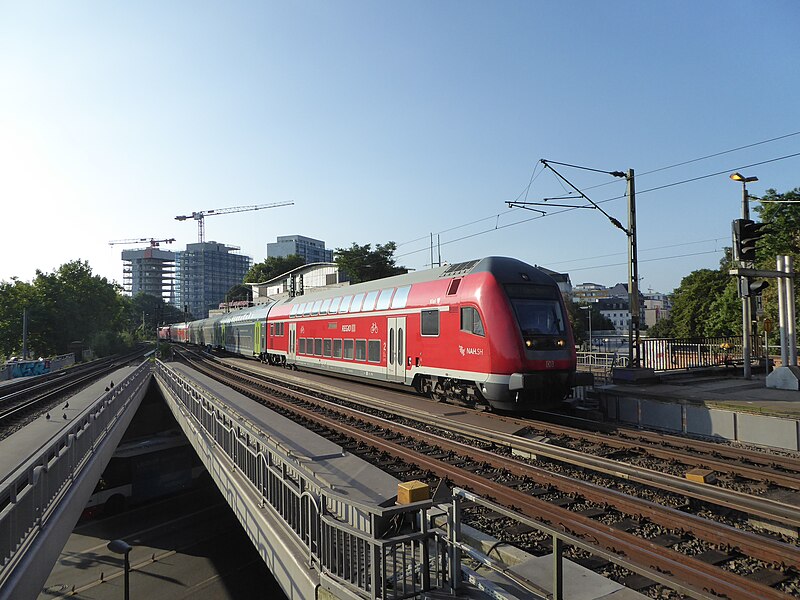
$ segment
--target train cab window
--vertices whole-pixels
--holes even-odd
[[[401,309],[406,307],[408,297],[410,292],[411,286],[404,286],[397,289],[392,299],[390,309]]]
[[[456,278],[458,279],[453,279],[450,283],[447,293],[447,295],[455,295],[457,292],[460,285],[461,279],[462,278]]]
[[[354,357],[354,340],[350,339],[344,339],[343,342],[343,358],[345,359],[352,360]]]
[[[311,314],[313,316],[320,314],[320,309],[323,301],[321,300],[317,300],[319,301],[314,302],[312,307]]]
[[[354,296],[349,312],[352,313],[356,313],[361,311],[361,307],[365,293],[359,293]]]
[[[377,302],[375,309],[378,310],[385,310],[389,308],[392,294],[394,292],[394,288],[390,288],[381,291],[379,296]]]
[[[366,352],[366,340],[356,340],[355,351],[356,349],[355,356],[355,360],[366,361],[367,357]]]
[[[470,333],[481,336],[485,336],[485,333],[480,315],[475,307],[461,307],[461,330]]]
[[[421,336],[438,336],[439,332],[440,318],[438,309],[431,310],[421,310]]]
[[[368,345],[368,362],[379,363],[381,359],[381,340],[369,340]]]
[[[323,344],[323,340],[320,338],[315,338],[314,341],[314,355],[318,356],[322,356]]]
[[[329,309],[331,304],[331,299],[325,299],[322,303],[322,305],[320,309],[320,314],[323,315],[328,314]]]
[[[361,311],[364,312],[372,311],[375,307],[375,302],[379,292],[377,289],[368,293],[365,298]]]
[[[352,299],[352,295],[348,295],[343,297],[339,309],[339,313],[346,313],[349,311]]]
[[[332,340],[330,339],[324,339],[323,346],[323,356],[327,357],[331,357],[332,355]]]
[[[331,300],[331,303],[328,312],[330,314],[335,314],[338,312],[341,300],[341,297],[336,297]]]
[[[304,354],[306,353],[305,342],[306,342],[305,338],[299,338],[298,341],[298,353],[300,354]]]
[[[333,339],[333,358],[342,358],[342,339]]]

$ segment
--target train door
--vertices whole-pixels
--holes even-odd
[[[262,351],[262,324],[260,320],[256,320],[254,324],[253,356],[259,356]]]
[[[288,352],[287,361],[294,364],[296,357],[296,322],[290,322],[289,325],[289,333],[287,354]]]
[[[388,318],[388,335],[387,358],[387,379],[391,381],[404,382],[406,370],[405,366],[406,358],[406,317],[398,317],[396,318]]]

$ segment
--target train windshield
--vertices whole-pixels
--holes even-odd
[[[533,284],[507,284],[505,288],[514,310],[523,335],[562,335],[565,331],[565,320],[558,297],[559,293],[557,288],[549,286]]]

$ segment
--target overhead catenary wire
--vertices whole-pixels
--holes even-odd
[[[736,167],[729,168],[712,173],[652,188],[636,191],[639,195],[650,192],[680,185],[740,170],[744,170],[756,166],[767,164],[800,156],[800,152]],[[499,230],[523,224],[535,220],[553,216],[578,209],[578,207],[568,207],[542,215],[538,214],[534,216],[494,227],[442,242],[441,245],[445,246]],[[498,213],[489,217],[476,220],[468,224],[453,227],[441,232],[443,233],[455,230],[490,219],[494,219],[502,213]],[[428,251],[427,247],[413,250],[397,255],[396,258],[401,258]],[[597,201],[598,205],[625,198],[625,194]]]

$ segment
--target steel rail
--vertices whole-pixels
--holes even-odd
[[[497,483],[390,441],[377,439],[362,428],[327,419],[316,412],[270,396],[268,401],[300,414],[306,419],[317,422],[324,421],[326,426],[356,440],[391,453],[458,484],[470,487],[480,494],[503,499],[504,503],[520,508],[526,513],[560,525],[578,536],[597,540],[600,545],[631,556],[637,556],[654,576],[658,573],[670,573],[672,584],[680,587],[680,581],[691,581],[695,592],[711,592],[738,599],[773,598],[787,598],[782,592],[735,574],[728,574],[716,567],[613,528],[510,488],[498,488]],[[735,543],[730,533],[746,534],[718,524],[712,524],[720,537],[718,543],[728,544]],[[243,383],[235,383],[231,386],[250,396],[261,396],[265,392],[256,392]],[[481,460],[471,454],[485,454],[486,462],[496,460],[498,456],[467,446],[473,460]],[[675,528],[677,514],[683,522],[690,516],[675,510],[676,515],[671,517],[667,526]],[[263,382],[254,377],[236,373],[251,384],[263,387]],[[796,564],[798,554],[795,549],[792,553]],[[604,489],[606,503],[610,491]],[[352,412],[338,406],[337,411]],[[318,399],[308,398],[313,403],[320,403]],[[413,435],[420,436],[420,432],[410,430]],[[512,460],[519,469],[521,463]]]

